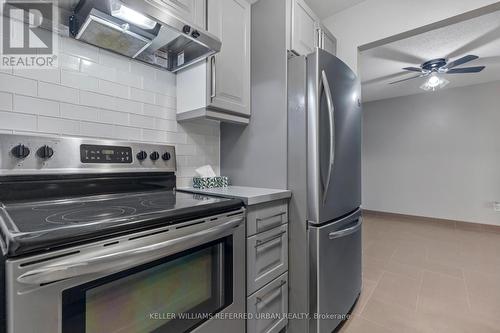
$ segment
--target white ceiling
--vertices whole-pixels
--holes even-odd
[[[469,54],[480,56],[481,58],[458,67],[466,67],[483,65],[487,67],[481,73],[444,75],[450,83],[445,89],[500,80],[500,11],[438,29],[362,52],[360,60],[360,74],[363,85],[363,101],[370,101],[401,96],[411,95],[426,92],[418,88],[425,82],[424,78],[416,79],[393,85],[389,85],[390,82],[413,76],[419,73],[403,72],[402,67],[418,67],[425,61],[437,58],[448,58],[453,60]]]
[[[306,0],[307,3],[320,18],[324,19],[333,15],[341,11],[356,5],[367,0]]]

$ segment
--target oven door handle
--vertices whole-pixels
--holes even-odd
[[[232,229],[237,228],[243,221],[243,217],[239,216],[221,224],[210,228],[171,239],[148,245],[120,251],[113,252],[111,248],[104,252],[84,254],[80,255],[29,271],[19,276],[17,280],[20,284],[37,285],[51,283],[84,275],[116,271],[129,267],[133,267],[179,252],[179,245],[193,247],[209,242],[232,233]]]

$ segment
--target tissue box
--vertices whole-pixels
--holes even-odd
[[[193,187],[196,188],[201,189],[219,187],[226,187],[229,185],[229,181],[228,177],[220,176],[216,177],[194,177],[193,180]]]

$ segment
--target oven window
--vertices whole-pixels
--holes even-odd
[[[136,333],[189,332],[207,320],[214,314],[232,303],[232,236],[159,260],[124,271],[63,291],[62,298],[62,333]]]

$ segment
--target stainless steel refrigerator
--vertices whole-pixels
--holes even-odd
[[[309,313],[310,320],[290,320],[289,333],[329,333],[338,327],[355,303],[361,291],[361,232],[362,220],[360,207],[361,203],[361,122],[360,83],[354,72],[339,59],[325,51],[318,49],[310,55],[291,57],[288,61],[288,186],[293,194],[290,206],[290,246],[289,265],[290,287],[289,304],[291,313]]]

